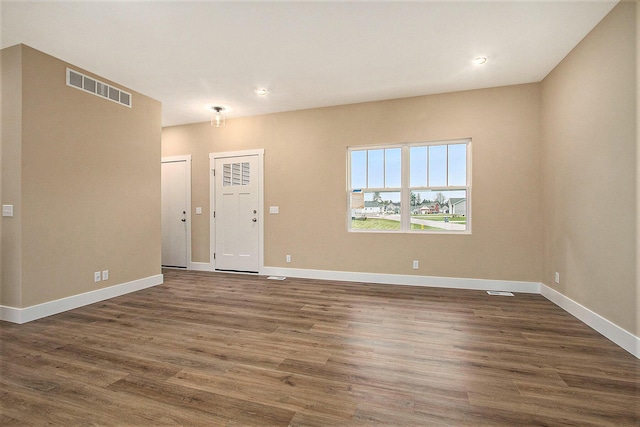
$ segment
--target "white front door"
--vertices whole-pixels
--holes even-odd
[[[247,272],[259,272],[260,260],[260,247],[262,208],[260,204],[261,174],[261,156],[257,155],[214,158],[214,178],[215,184],[214,209],[215,245],[214,254],[215,270]]]
[[[189,240],[189,232],[188,221],[190,217],[189,213],[190,171],[190,160],[184,157],[178,158],[163,158],[161,169],[161,203],[162,213],[161,217],[162,235],[162,266],[184,268],[188,268]]]

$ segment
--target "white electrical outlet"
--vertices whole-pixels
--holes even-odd
[[[286,255],[286,262],[289,263],[291,262],[291,255]]]
[[[560,282],[560,276],[559,272],[555,272],[555,283],[559,284]]]
[[[419,262],[418,260],[414,260],[413,263],[413,269],[417,269],[415,270],[419,269]]]
[[[98,272],[94,272],[94,282],[98,282],[101,281],[101,273],[99,270]]]
[[[102,280],[108,280],[109,278],[109,270],[103,270],[102,273]]]

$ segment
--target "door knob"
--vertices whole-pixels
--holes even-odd
[[[252,222],[255,222],[253,223],[257,222],[257,219],[256,218],[252,218]]]
[[[186,222],[186,218],[182,218],[181,220],[182,222]]]

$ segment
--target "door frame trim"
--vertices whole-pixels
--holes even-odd
[[[192,269],[191,248],[191,224],[192,220],[191,211],[192,175],[191,176],[192,162],[192,155],[182,155],[180,156],[169,156],[161,158],[161,163],[186,162],[187,174],[187,184],[186,205],[187,203],[186,223],[187,227],[186,234],[187,242],[186,267],[187,271]]]
[[[215,163],[216,159],[251,156],[258,156],[258,174],[259,178],[258,193],[258,204],[260,207],[258,215],[258,274],[262,274],[264,267],[264,172],[264,149],[247,150],[209,153],[210,165],[209,169],[210,179],[210,253],[209,255],[211,271],[216,271],[216,260],[214,259],[215,247],[215,229],[216,223],[213,214],[215,211],[215,179],[213,171],[215,168]]]

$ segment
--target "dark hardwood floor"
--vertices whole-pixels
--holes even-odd
[[[640,361],[539,295],[518,294],[513,297],[488,296],[486,292],[292,279],[273,281],[262,277],[167,270],[163,285],[22,325],[0,322],[0,425],[121,426],[376,426],[640,426]]]

